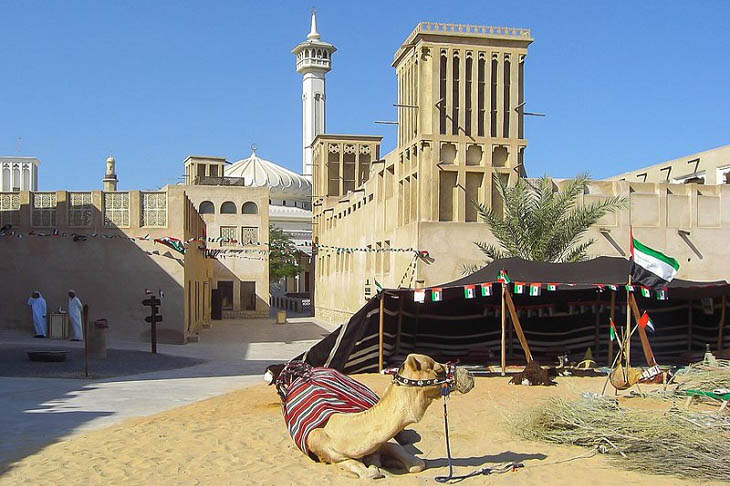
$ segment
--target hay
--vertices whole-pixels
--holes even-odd
[[[602,451],[614,456],[624,468],[659,474],[677,475],[695,479],[699,478],[727,480],[730,476],[727,445],[730,441],[730,417],[713,414],[700,414],[673,410],[667,413],[621,408],[614,399],[602,397],[585,397],[574,402],[558,398],[549,399],[543,406],[511,418],[510,424],[517,435],[529,440],[537,440],[590,447],[600,447]]]
[[[715,360],[714,363],[701,362],[692,364],[677,371],[672,381],[677,385],[676,392],[682,392],[686,390],[694,390],[711,391],[718,388],[730,388],[730,360]]]

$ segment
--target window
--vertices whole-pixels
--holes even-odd
[[[167,192],[160,192],[148,193],[142,193],[142,227],[167,227]]]
[[[453,56],[452,73],[452,134],[457,136],[459,127],[460,90],[459,92],[460,80],[460,60],[458,56]]]
[[[220,229],[221,246],[232,246],[236,244],[236,227],[230,226],[221,226]]]
[[[220,213],[223,214],[236,214],[237,212],[235,203],[229,201],[222,203]]]
[[[104,226],[109,227],[129,227],[129,193],[117,193],[104,193]]]
[[[76,193],[68,193],[68,223],[70,227],[91,227],[92,223],[92,212],[93,208],[92,199],[92,194],[89,192],[78,192]]]
[[[208,201],[204,201],[200,203],[199,208],[199,214],[214,214],[215,212],[214,204],[212,202]]]
[[[243,204],[242,209],[242,214],[256,214],[258,213],[258,209],[257,205],[253,202],[247,202]]]
[[[439,100],[440,126],[440,134],[446,134],[446,89],[447,81],[446,83],[447,57],[444,50],[440,58],[440,71]]]
[[[18,193],[2,193],[0,196],[0,224],[4,225],[7,224],[17,225],[19,220],[19,212],[20,208],[19,195]]]
[[[259,241],[258,236],[258,227],[245,226],[241,228],[241,244],[246,245],[258,244]]]

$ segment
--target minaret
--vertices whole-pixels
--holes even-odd
[[[105,177],[103,180],[104,192],[113,192],[117,191],[117,186],[118,180],[115,171],[115,159],[110,155],[106,160],[106,170]]]
[[[296,57],[296,70],[303,75],[302,94],[303,152],[302,157],[302,175],[311,178],[313,161],[312,157],[313,151],[311,145],[316,136],[325,132],[325,104],[326,100],[325,89],[325,74],[331,70],[331,58],[336,49],[333,45],[320,40],[320,36],[317,31],[316,14],[313,10],[311,20],[311,28],[306,40],[295,47],[292,52]]]

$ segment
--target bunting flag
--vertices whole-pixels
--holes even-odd
[[[594,284],[597,288],[598,292],[603,292],[604,288],[604,285],[602,284],[594,283]]]
[[[650,291],[647,287],[642,286],[641,289],[641,293],[643,297],[648,298],[651,296]]]
[[[414,292],[414,301],[420,303],[424,303],[425,299],[425,290],[423,289],[415,289]]]
[[[383,286],[376,280],[374,280],[376,291],[378,294],[382,292],[383,290]]]
[[[663,288],[674,278],[679,268],[679,264],[677,260],[649,247],[644,245],[632,236],[631,239],[631,276],[633,281],[650,288]]]
[[[464,294],[466,299],[473,299],[475,296],[475,285],[465,285],[464,288]]]
[[[185,249],[183,243],[178,239],[171,237],[162,237],[153,241],[156,243],[160,243],[182,254],[185,254]]]
[[[634,290],[634,286],[630,285],[625,285],[625,287],[628,293],[629,292],[633,292]]]
[[[432,288],[431,291],[431,300],[435,302],[438,301],[442,301],[443,299],[443,295],[442,288]]]
[[[515,294],[523,294],[524,292],[524,282],[515,282],[513,288],[514,295]]]
[[[667,300],[666,289],[659,289],[661,290],[657,290],[656,295],[657,293],[657,300]]]
[[[492,283],[482,283],[480,284],[481,290],[481,295],[484,297],[493,295],[492,294]]]
[[[645,311],[642,315],[638,322],[638,325],[643,328],[647,328],[652,332],[656,331],[655,330],[652,320],[651,320],[646,311]]]
[[[548,283],[547,286],[547,290],[550,291],[557,291],[557,284],[555,283]]]
[[[614,340],[618,341],[617,333],[613,319],[610,319],[610,329],[609,327],[610,335],[610,340]]]
[[[618,290],[617,286],[612,284],[609,284],[607,285],[609,289],[613,291],[617,291]]]
[[[537,296],[541,295],[542,285],[541,283],[532,283],[530,284],[529,295],[532,296]]]
[[[502,283],[506,284],[511,283],[511,280],[507,274],[506,269],[501,269],[497,276],[497,282]]]

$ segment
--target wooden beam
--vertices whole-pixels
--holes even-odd
[[[379,371],[382,371],[384,369],[383,362],[383,348],[384,340],[383,338],[384,334],[384,309],[385,293],[381,292],[380,296],[379,311]]]
[[[720,320],[718,326],[718,336],[717,349],[721,351],[724,347],[724,330],[726,310],[727,305],[726,302],[726,296],[722,296],[721,301],[721,315]]]
[[[610,310],[610,318],[613,322],[615,318],[615,309],[616,295],[616,291],[611,291]],[[609,339],[608,354],[608,358],[607,362],[612,364],[613,360],[613,351],[614,353],[613,345],[614,347],[613,339]]]
[[[519,318],[516,312],[515,307],[509,292],[505,292],[505,300],[507,304],[510,314],[511,320],[516,332],[521,345],[525,354],[526,359],[528,363],[533,360],[532,358],[527,341],[520,323]]]
[[[506,375],[506,348],[505,344],[506,334],[506,311],[505,306],[506,284],[501,282],[501,291],[502,295],[501,300],[501,375],[504,376]]]
[[[654,366],[657,364],[646,333],[646,330],[640,326],[638,326],[638,322],[641,316],[635,299],[633,293],[629,293],[630,306],[635,320],[637,324],[639,334],[646,361],[649,366]]]

